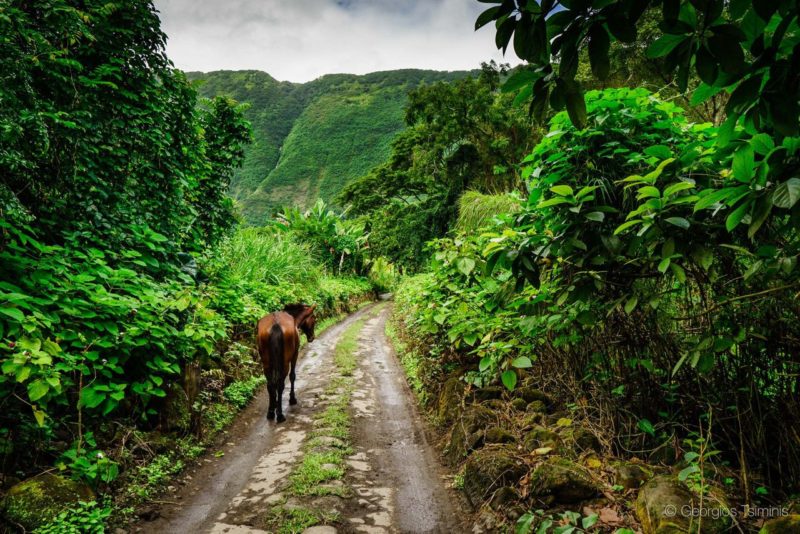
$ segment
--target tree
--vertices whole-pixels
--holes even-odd
[[[531,148],[537,133],[524,111],[510,105],[514,96],[499,92],[500,79],[508,74],[505,68],[491,64],[484,66],[480,77],[420,87],[410,93],[406,117],[407,128],[394,140],[389,161],[347,185],[339,196],[339,202],[351,207],[351,214],[366,216],[370,227],[370,246],[375,253],[412,266],[420,266],[424,258],[424,243],[430,239],[443,236],[450,228],[456,216],[458,199],[468,188],[486,192],[502,192],[514,189],[521,185],[518,162],[524,153]]]
[[[612,41],[635,44],[640,37],[637,26],[648,9],[661,8],[659,31],[645,52],[649,57],[660,58],[664,72],[675,73],[679,90],[686,91],[693,71],[701,82],[690,99],[696,105],[723,91],[731,93],[725,108],[727,116],[717,136],[716,146],[710,154],[716,174],[705,175],[693,210],[711,210],[715,216],[724,217],[728,232],[746,224],[750,239],[762,228],[771,227],[771,236],[788,235],[800,219],[800,181],[795,177],[800,167],[798,134],[800,77],[800,65],[795,60],[800,34],[797,30],[797,2],[687,1],[669,0],[661,2],[637,1],[594,2],[583,0],[556,3],[552,1],[518,3],[511,0],[498,1],[478,18],[476,28],[495,20],[497,29],[496,44],[505,51],[512,39],[515,53],[532,64],[507,81],[509,88],[521,88],[520,96],[532,96],[530,112],[542,118],[548,108],[566,109],[572,122],[581,129],[586,123],[586,108],[582,88],[576,77],[584,49],[594,75],[602,80],[609,75],[609,53]],[[698,160],[674,158],[660,166],[667,176],[678,178],[691,173]],[[788,260],[797,253],[795,240],[778,239],[779,256]],[[636,214],[644,216],[643,234],[652,226],[656,211],[644,208]]]
[[[641,38],[639,27],[643,16],[649,9],[662,8],[658,36],[646,49],[649,58],[663,58],[662,67],[668,73],[676,72],[679,90],[686,91],[693,69],[702,83],[699,99],[729,88],[734,93],[726,109],[734,124],[741,118],[754,129],[783,136],[797,134],[800,111],[797,100],[799,66],[793,65],[791,60],[800,39],[796,31],[797,1],[755,2],[713,0],[667,1],[627,0],[602,2],[586,0],[519,2],[512,0],[490,0],[495,6],[483,12],[476,22],[476,29],[495,20],[497,46],[505,51],[512,40],[515,53],[535,67],[517,80],[530,84],[530,92],[533,96],[532,109],[541,115],[548,105],[558,110],[566,107],[574,123],[580,127],[585,121],[586,112],[580,84],[575,79],[585,49],[593,72],[598,79],[606,79],[610,72],[610,53],[612,41],[634,44]]]
[[[239,164],[241,145],[246,139],[240,110],[225,111],[219,103],[204,117],[197,107],[197,93],[164,54],[165,39],[153,4],[145,0],[111,4],[103,1],[36,0],[29,2],[9,1],[0,16],[0,33],[11,38],[0,41],[0,100],[2,196],[37,220],[37,231],[49,240],[60,241],[63,232],[90,229],[95,240],[131,245],[135,240],[133,226],[145,225],[182,247],[193,250],[207,245],[208,227],[194,233],[195,199],[207,195],[210,182],[227,182],[228,167]],[[218,193],[205,204],[222,200]],[[233,134],[218,138],[223,130]]]

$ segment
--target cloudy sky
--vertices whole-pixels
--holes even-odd
[[[492,25],[473,32],[475,18],[487,5],[474,0],[154,0],[161,14],[162,27],[169,37],[167,51],[176,66],[184,70],[256,69],[266,71],[279,80],[304,82],[328,73],[362,73],[401,68],[421,68],[443,70],[477,69],[481,61],[504,60],[493,44],[494,33]],[[508,62],[515,58],[510,52]]]

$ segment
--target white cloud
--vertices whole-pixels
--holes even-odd
[[[472,0],[154,0],[161,14],[162,28],[168,36],[167,52],[178,68],[186,70],[255,69],[266,71],[277,79],[304,82],[328,73],[363,73],[402,68],[420,68],[442,70],[461,70],[477,68],[481,61],[515,62],[512,53],[505,60],[494,45],[494,35],[492,26],[473,32],[475,17],[488,5]]]

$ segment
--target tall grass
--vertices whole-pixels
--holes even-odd
[[[308,287],[316,287],[322,274],[318,262],[308,247],[298,242],[291,234],[280,232],[270,228],[261,228],[245,227],[237,230],[222,246],[222,263],[233,277],[251,282],[277,285],[293,283]]]
[[[497,215],[509,213],[515,213],[520,210],[520,200],[510,193],[492,194],[485,194],[475,191],[466,191],[458,201],[458,216],[456,227],[465,232],[474,232],[485,226]]]

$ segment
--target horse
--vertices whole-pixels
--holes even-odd
[[[312,342],[315,338],[314,331],[316,320],[313,312],[317,305],[293,304],[285,307],[283,311],[268,314],[259,320],[257,326],[257,345],[268,387],[269,399],[267,418],[271,420],[277,416],[277,423],[285,421],[282,408],[282,397],[285,385],[285,379],[288,372],[291,381],[289,404],[294,405],[298,403],[295,394],[295,371],[300,342],[300,331],[304,332],[308,341]]]

